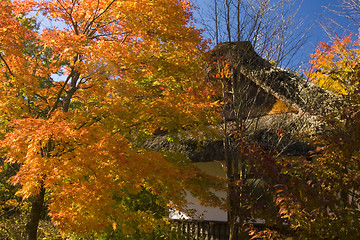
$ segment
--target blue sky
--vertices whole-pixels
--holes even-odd
[[[344,18],[338,16],[330,11],[328,9],[339,10],[339,6],[339,0],[303,0],[303,3],[300,9],[298,18],[302,17],[305,18],[306,25],[314,24],[312,28],[311,35],[311,40],[310,38],[311,44],[317,45],[321,41],[330,41],[327,35],[318,22],[322,22],[324,25],[328,25],[327,18],[331,18],[339,23],[344,26],[349,26],[350,22]],[[349,32],[339,28],[337,28],[336,34],[343,36],[349,34]],[[357,33],[356,27],[350,26],[351,31]]]
[[[302,63],[306,64],[310,59],[310,54],[314,52],[319,43],[324,41],[329,42],[330,40],[326,32],[321,26],[319,22],[326,26],[330,26],[329,18],[334,19],[342,25],[347,26],[349,25],[349,21],[333,13],[328,9],[338,10],[339,0],[302,0],[302,4],[299,10],[297,17],[298,21],[304,21],[303,27],[306,28],[311,26],[311,30],[309,32],[309,37],[305,44],[297,56],[297,59],[294,59],[295,65],[302,65]],[[210,6],[213,2],[213,0],[194,0],[195,4],[199,7],[202,12]],[[343,29],[337,28],[336,33],[341,36],[349,35],[349,31],[344,31]],[[352,32],[357,33],[358,31],[356,27],[352,26],[351,29]],[[301,0],[297,1],[301,3]],[[194,15],[197,17],[197,14]],[[331,33],[334,35],[334,32]]]
[[[313,53],[320,42],[327,42],[331,41],[329,36],[320,24],[321,23],[325,26],[329,26],[334,25],[327,19],[329,18],[333,19],[337,22],[344,26],[349,26],[349,21],[342,17],[337,16],[336,14],[330,11],[330,9],[339,10],[339,4],[337,0],[303,0],[301,7],[298,14],[298,18],[304,18],[304,27],[312,26],[309,34],[309,38],[302,50],[304,57],[303,61],[306,62],[310,59],[310,54]],[[344,36],[350,33],[340,28],[338,28],[330,34],[333,36],[336,34],[340,36]]]

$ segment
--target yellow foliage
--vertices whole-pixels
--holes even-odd
[[[90,233],[108,228],[118,228],[113,219],[122,219],[119,224],[139,220],[142,231],[149,231],[154,225],[154,218],[148,214],[141,214],[130,210],[119,200],[131,193],[136,193],[144,186],[180,208],[184,206],[184,186],[206,198],[207,191],[194,184],[196,177],[203,177],[188,164],[164,157],[162,153],[139,148],[137,144],[157,129],[174,132],[206,126],[218,117],[214,111],[217,105],[211,100],[215,92],[209,84],[201,80],[203,76],[201,53],[207,47],[199,32],[192,26],[191,7],[189,1],[167,0],[112,1],[72,0],[51,1],[43,0],[3,1],[0,10],[0,53],[2,57],[0,68],[0,120],[8,126],[0,143],[2,150],[6,152],[7,162],[20,164],[20,170],[10,181],[21,186],[18,194],[25,198],[36,195],[44,186],[47,190],[49,215],[62,232]],[[37,10],[48,20],[67,27],[61,28],[43,28],[39,33],[22,26],[16,19],[18,12]],[[59,79],[52,79],[57,73],[61,70]]]
[[[270,110],[268,114],[275,114],[284,113],[293,112],[297,112],[297,110],[295,108],[287,106],[289,105],[279,99],[277,99],[277,100],[274,105],[273,105],[271,110]]]
[[[351,35],[342,39],[337,36],[335,40],[331,45],[326,43],[321,43],[316,52],[312,55],[312,59],[310,62],[312,65],[311,69],[305,73],[309,80],[323,88],[342,95],[347,95],[353,91],[354,82],[359,73],[360,52],[358,47],[360,43],[360,39],[353,41],[351,40],[352,36]]]

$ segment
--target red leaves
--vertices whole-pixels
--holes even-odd
[[[309,153],[308,160],[296,159],[284,159],[278,162],[282,167],[283,178],[280,182],[285,186],[275,185],[276,201],[279,207],[279,214],[288,219],[292,227],[299,230],[300,237],[323,238],[338,238],[351,237],[359,234],[359,227],[349,223],[356,223],[359,216],[357,212],[359,197],[352,194],[353,191],[358,191],[360,178],[358,171],[360,165],[359,156],[359,123],[357,119],[359,100],[357,93],[358,84],[357,69],[359,58],[358,41],[352,42],[350,36],[343,39],[337,38],[333,44],[322,43],[319,48],[313,56],[312,67],[307,74],[312,81],[325,88],[343,95],[344,107],[340,111],[322,118],[324,122],[324,130],[322,134],[313,138],[313,144],[318,147]]]

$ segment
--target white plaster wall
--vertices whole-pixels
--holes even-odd
[[[185,199],[190,203],[187,208],[195,210],[194,216],[191,216],[191,219],[200,220],[224,221],[227,221],[227,215],[226,211],[216,207],[204,207],[198,203],[198,199],[194,197],[189,193]],[[195,163],[193,164],[210,175],[224,177],[226,177],[226,170],[224,167],[222,162],[216,161],[210,162],[203,162]],[[185,214],[181,213],[177,211],[171,211],[169,218],[172,219],[190,219],[190,217]],[[216,195],[221,198],[226,198],[226,192],[215,192]]]

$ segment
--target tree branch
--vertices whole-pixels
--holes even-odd
[[[74,29],[76,35],[79,35],[78,29],[78,25],[77,24],[74,20],[72,16],[72,12],[75,4],[75,1],[73,1],[73,5],[70,12],[68,11],[67,10],[59,0],[57,0],[57,1],[62,8],[63,8],[66,13],[70,18],[71,23]]]
[[[106,8],[100,13],[91,20],[84,29],[83,31],[84,35],[89,29],[95,21],[108,11],[113,3],[117,1],[116,0],[112,0]]]
[[[0,58],[4,63],[9,72],[13,77],[14,75],[9,66],[2,55],[0,53]]]
[[[49,118],[51,113],[56,109],[59,102],[60,102],[60,98],[67,84],[72,77],[73,73],[73,69],[70,74],[69,74],[67,78],[64,82],[62,86],[57,95],[55,102],[53,106],[49,111],[47,117],[48,118]]]

